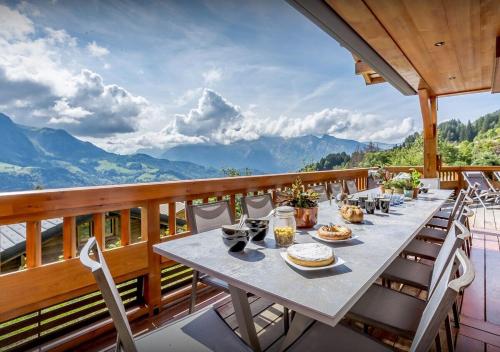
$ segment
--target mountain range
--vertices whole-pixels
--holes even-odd
[[[203,178],[220,176],[221,171],[187,162],[158,159],[144,154],[120,155],[107,152],[91,143],[82,141],[78,139],[61,129],[37,128],[16,124],[7,116],[0,113],[0,189],[5,191],[26,190],[37,188],[57,188],[109,184],[115,184],[149,182],[169,180]]]
[[[317,160],[328,153],[341,152],[350,153],[365,148],[366,144],[352,140],[342,139],[327,135],[319,137],[311,135],[286,139],[279,137],[264,137],[251,141],[239,141],[229,145],[217,144],[180,145],[167,150],[129,155],[121,155],[108,152],[88,142],[81,141],[62,129],[37,128],[14,123],[7,115],[0,113],[0,191],[30,190],[36,188],[58,188],[110,184],[137,183],[184,179],[207,178],[221,176],[223,168],[249,169],[255,174],[295,171],[299,169],[305,164]],[[379,147],[385,149],[391,146],[380,142]]]
[[[179,145],[160,153],[156,153],[157,156],[171,160],[183,160],[206,166],[218,168],[225,168],[230,167],[238,169],[247,168],[258,172],[269,173],[297,171],[306,164],[315,161],[328,154],[344,152],[351,155],[354,151],[365,149],[368,144],[352,140],[339,138],[329,135],[317,136],[307,135],[293,138],[271,137],[261,137],[255,140],[248,141],[242,140],[229,144],[201,144]],[[388,149],[393,145],[382,143],[372,143],[382,149]]]

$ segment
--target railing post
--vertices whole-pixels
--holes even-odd
[[[76,257],[77,236],[76,225],[76,218],[73,216],[69,217],[64,217],[63,222],[63,258],[68,259]]]
[[[159,202],[154,200],[147,202],[146,206],[141,208],[141,224],[142,238],[147,240],[148,252],[148,273],[145,278],[144,289],[144,298],[149,310],[150,315],[156,314],[159,312],[161,301],[161,270],[160,266],[161,262],[161,257],[157,254],[153,252],[153,245],[160,243],[160,221]]]
[[[42,261],[42,253],[41,230],[41,221],[28,221],[26,224],[26,268],[33,268],[41,265]]]
[[[176,202],[172,202],[168,204],[168,212],[169,230],[169,235],[175,235],[176,233]]]
[[[96,239],[97,243],[103,251],[105,248],[105,214],[103,213],[95,213],[97,214],[93,214],[93,234]]]
[[[129,245],[131,242],[131,230],[130,213],[130,209],[125,209],[120,211],[120,230],[121,228],[120,239],[121,245],[124,246]]]

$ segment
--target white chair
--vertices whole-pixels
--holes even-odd
[[[255,219],[265,217],[274,209],[272,197],[271,194],[266,193],[266,194],[251,196],[245,196],[241,198],[241,204],[242,212],[250,218]]]
[[[95,238],[91,237],[83,248],[80,255],[80,261],[93,275],[101,292],[114,324],[117,331],[117,338],[116,351],[134,352],[139,351],[151,352],[170,351],[241,351],[250,352],[251,350],[228,326],[211,306],[168,325],[136,338],[132,334],[123,303],[107,266],[103,255],[96,242]],[[96,259],[90,258],[92,251]]]
[[[500,204],[500,192],[496,190],[484,173],[480,171],[464,171],[462,173],[464,178],[470,187],[475,186],[474,194],[476,199],[478,199],[481,204],[484,208],[491,208],[486,203]]]

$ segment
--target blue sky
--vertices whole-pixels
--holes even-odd
[[[395,142],[421,128],[418,98],[403,96],[388,84],[366,87],[361,77],[355,75],[351,54],[282,0],[264,1],[60,1],[0,2],[0,97],[0,111],[7,113],[20,123],[66,129],[109,150],[126,153],[146,148],[164,148],[180,143],[229,143],[241,139],[253,139],[265,135],[294,136],[327,133],[346,138]],[[440,99],[439,120],[458,118],[465,121],[500,108],[500,97],[486,93]]]

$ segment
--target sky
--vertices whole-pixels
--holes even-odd
[[[72,0],[0,1],[0,110],[18,123],[40,127],[63,128],[79,138],[90,141],[111,152],[130,153],[151,148],[162,149],[185,143],[228,143],[268,136],[294,137],[308,134],[321,135],[326,134],[363,141],[400,142],[405,136],[421,129],[421,118],[417,97],[404,97],[388,83],[366,87],[362,77],[354,75],[354,64],[351,54],[283,0],[223,1],[114,1]],[[466,121],[500,109],[500,97],[486,93],[439,99],[439,121],[455,118]]]

